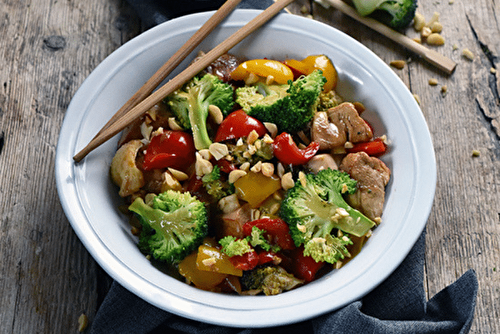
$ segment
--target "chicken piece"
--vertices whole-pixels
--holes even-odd
[[[139,190],[145,183],[143,174],[136,164],[136,157],[139,150],[143,145],[141,141],[137,140],[132,140],[120,147],[113,158],[110,167],[110,172],[112,180],[116,185],[120,187],[119,194],[122,198],[131,195]]]
[[[351,177],[357,181],[357,190],[353,195],[348,195],[347,200],[350,205],[364,213],[368,217],[374,220],[381,217],[385,199],[385,187],[388,183],[390,179],[390,170],[381,160],[375,157],[371,157],[364,152],[348,154],[341,162],[339,169],[348,173]]]
[[[331,154],[326,153],[324,154],[320,154],[316,155],[312,158],[311,158],[307,164],[307,167],[315,174],[324,169],[330,168],[330,169],[334,170],[338,170],[338,166]]]
[[[237,238],[244,238],[245,236],[243,233],[243,226],[246,222],[251,221],[252,208],[247,204],[240,207],[232,212],[223,214],[220,220],[217,221],[218,226],[217,226],[216,230],[219,235],[216,237],[220,238],[231,235]]]
[[[344,131],[339,131],[339,128],[333,123],[329,121],[327,112],[317,112],[314,116],[311,129],[311,140],[319,144],[319,151],[329,150],[335,147],[343,146],[347,140],[346,135]]]
[[[314,117],[311,128],[311,136],[312,140],[320,144],[320,150],[330,150],[339,147],[343,147],[347,141],[354,143],[368,141],[373,138],[373,133],[369,125],[359,116],[358,112],[353,104],[348,102],[343,103],[324,112],[318,112]]]
[[[359,115],[353,103],[345,102],[338,106],[330,109],[327,112],[329,121],[337,126],[340,131],[346,133],[348,141],[353,143],[369,141],[373,138],[373,133],[370,127]]]

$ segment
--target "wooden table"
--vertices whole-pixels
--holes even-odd
[[[74,233],[62,210],[55,185],[54,164],[58,135],[66,109],[72,97],[83,81],[102,60],[122,44],[142,31],[140,21],[124,0],[51,1],[4,1],[0,5],[0,80],[0,333],[77,333],[79,315],[85,313],[91,322],[111,281],[89,255]],[[315,19],[326,22],[359,40],[388,63],[397,59],[410,60],[402,70],[393,69],[413,93],[418,96],[435,145],[438,182],[434,205],[428,222],[425,272],[428,297],[432,296],[471,268],[476,271],[479,281],[479,291],[472,333],[500,333],[500,141],[499,75],[495,70],[500,50],[500,30],[496,13],[500,12],[500,3],[485,0],[419,1],[419,10],[428,20],[434,12],[439,12],[446,44],[435,49],[458,63],[456,70],[452,75],[445,75],[378,34],[336,11],[302,0],[298,0],[288,9],[303,16],[302,7],[313,13]],[[461,55],[464,48],[471,50],[475,57],[470,61]],[[415,36],[414,28],[408,28],[406,35]],[[437,79],[437,86],[428,85],[431,78]],[[443,86],[447,87],[446,94],[441,91]],[[476,149],[480,156],[472,156]]]

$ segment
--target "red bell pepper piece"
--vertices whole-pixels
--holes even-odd
[[[229,260],[233,265],[235,268],[246,271],[254,269],[259,263],[259,256],[255,251],[251,251],[246,253],[242,255],[236,255],[229,258]]]
[[[299,247],[301,248],[296,248],[293,252],[292,257],[293,261],[291,270],[295,277],[306,280],[304,282],[309,282],[313,280],[320,269],[324,266],[325,262],[316,262],[312,257],[308,256],[304,256],[303,251],[303,247]]]
[[[304,149],[299,149],[293,140],[290,134],[284,132],[275,138],[273,145],[273,151],[276,158],[281,162],[287,165],[302,165],[306,163],[318,152],[319,148],[319,143],[312,142]]]
[[[289,228],[288,224],[281,219],[277,218],[262,218],[257,220],[246,222],[242,227],[243,234],[246,236],[250,236],[253,225],[260,229],[266,231],[266,237],[270,239],[272,244],[278,245],[281,249],[290,250],[295,248],[293,240],[289,232]]]
[[[152,137],[150,142],[146,149],[143,167],[144,170],[148,170],[171,167],[183,171],[187,169],[195,160],[195,150],[193,138],[190,134],[182,131],[174,131],[168,130],[156,135]]]
[[[217,160],[213,159],[211,161],[213,165],[217,165],[223,173],[229,174],[232,171],[238,169],[234,164],[229,161],[225,159],[221,159]]]
[[[259,259],[258,265],[260,265],[274,261],[276,256],[276,253],[268,251],[261,251],[258,253]]]
[[[248,136],[254,129],[259,135],[259,137],[267,133],[266,127],[258,120],[250,116],[248,116],[246,112],[241,109],[231,113],[223,120],[218,129],[215,138],[215,142],[219,142],[232,139],[236,139]]]
[[[383,155],[386,151],[387,147],[386,145],[381,138],[377,138],[373,140],[368,142],[364,142],[356,143],[352,148],[345,150],[349,153],[355,153],[363,151],[364,152],[371,156],[379,156]]]

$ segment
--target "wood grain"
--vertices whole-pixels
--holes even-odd
[[[78,326],[78,317],[85,312],[91,322],[109,285],[109,278],[92,259],[72,230],[60,206],[54,179],[54,161],[58,135],[68,104],[82,82],[103,59],[122,44],[140,32],[140,22],[123,0],[58,1],[2,0],[0,8],[0,254],[0,334],[15,333],[76,333]],[[333,9],[326,9],[316,3],[310,8],[310,0],[298,0],[288,7],[293,13],[312,12],[316,20],[326,22],[362,42],[387,63],[400,58],[409,61],[403,70],[393,70],[418,98],[434,141],[438,170],[437,192],[427,228],[426,265],[426,286],[429,299],[469,269],[475,269],[479,280],[479,295],[471,333],[500,333],[500,133],[499,75],[490,69],[497,67],[500,47],[498,16],[500,6],[498,2],[483,0],[441,1],[419,0],[419,11],[429,19],[433,12],[439,12],[446,44],[434,49],[458,63],[455,72],[447,76],[386,38]],[[461,53],[466,47],[476,55],[472,61],[465,59]],[[430,77],[438,80],[438,86],[429,86]],[[410,37],[417,35],[410,27],[405,33]],[[480,150],[480,156],[472,157],[472,150]],[[442,85],[447,86],[447,94],[440,93]]]

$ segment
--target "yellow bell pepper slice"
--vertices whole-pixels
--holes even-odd
[[[268,177],[261,173],[250,172],[237,180],[234,184],[236,193],[239,198],[249,203],[252,208],[256,208],[275,192],[281,188],[281,182],[279,177],[275,175]]]
[[[230,261],[228,256],[222,252],[217,248],[205,245],[200,245],[198,251],[196,263],[199,270],[207,271],[238,276],[242,277],[242,270],[235,268],[233,264]]]
[[[331,60],[325,55],[311,55],[302,60],[286,59],[284,63],[299,74],[307,75],[318,69],[322,71],[324,76],[327,80],[324,86],[324,92],[328,92],[336,87],[338,79],[338,74]]]
[[[281,62],[275,60],[261,59],[255,59],[253,60],[249,60],[242,63],[231,73],[231,79],[238,81],[241,80],[246,80],[251,73],[260,77],[273,79],[277,84],[287,84],[289,80],[293,80],[293,73],[291,69],[286,65]]]

